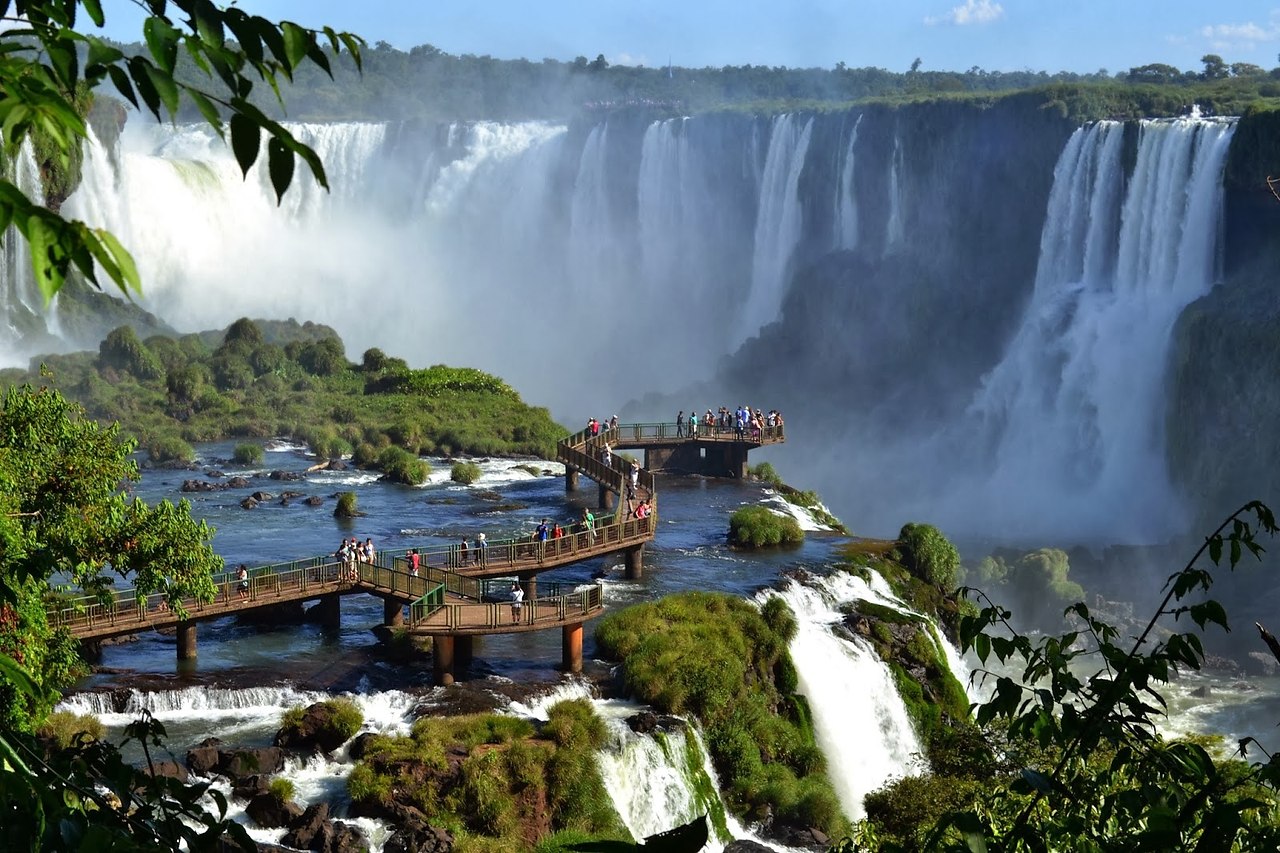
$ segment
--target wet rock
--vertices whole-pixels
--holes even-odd
[[[236,476],[229,479],[226,483],[224,487],[230,489],[246,488],[251,486],[251,481],[245,477],[241,476]]]
[[[658,727],[658,719],[656,714],[650,711],[643,711],[625,719],[627,724],[634,732],[641,734],[648,734]]]
[[[233,797],[246,800],[250,800],[269,791],[271,777],[266,774],[255,774],[244,777],[237,781],[232,790]]]
[[[453,850],[454,836],[446,830],[430,826],[419,812],[415,815],[406,815],[398,829],[386,841],[383,848],[384,853],[449,853]]]
[[[300,817],[290,824],[290,829],[281,839],[281,844],[287,847],[304,850],[321,849],[312,845],[320,834],[321,828],[327,824],[329,817],[329,803],[321,802],[309,806]]]
[[[297,472],[293,472],[278,470],[270,472],[269,478],[273,480],[282,481],[295,481],[304,479],[304,474]]]
[[[312,496],[307,498],[304,502],[307,506],[314,507],[322,506],[324,498],[317,496]]]
[[[154,777],[162,777],[173,778],[185,783],[189,780],[190,775],[187,768],[175,761],[154,762],[150,767],[143,766],[143,773],[148,773]]]
[[[270,793],[263,793],[252,798],[246,806],[246,812],[257,825],[264,828],[272,828],[289,826],[303,816],[303,809],[295,803],[290,801],[282,802]]]
[[[379,735],[373,732],[363,732],[355,737],[351,745],[348,750],[348,756],[353,761],[358,761],[363,758],[371,741]]]
[[[1202,686],[1195,688],[1190,695],[1196,698],[1209,698],[1211,694],[1210,688],[1206,685],[1202,685]]]
[[[189,479],[184,481],[181,487],[181,491],[186,493],[199,492],[211,492],[220,490],[222,486],[202,480]]]
[[[1246,658],[1242,661],[1245,674],[1257,676],[1273,676],[1277,669],[1277,661],[1273,656],[1267,653],[1255,651],[1248,654]]]
[[[370,850],[369,843],[362,830],[357,826],[338,821],[323,825],[320,832],[321,845],[310,849],[322,851],[322,853],[366,853]]]
[[[337,724],[338,711],[333,705],[324,703],[314,703],[306,708],[297,726],[283,728],[277,732],[274,741],[276,746],[292,750],[329,753],[341,745],[346,739]]]
[[[240,506],[244,509],[254,509],[259,505],[259,501],[251,496],[245,498],[240,502]]]
[[[284,767],[284,750],[274,747],[246,748],[221,751],[217,771],[221,775],[237,780],[254,774],[279,772]]]
[[[334,459],[329,461],[325,467],[327,470],[334,471],[344,471],[348,470],[350,466],[342,460],[338,459]]]
[[[185,763],[190,772],[199,775],[208,776],[216,769],[220,761],[220,747],[222,743],[219,739],[210,737],[204,740],[188,751],[185,757]]]
[[[273,495],[264,491],[256,491],[249,496],[260,503],[268,502],[274,499]]]
[[[218,479],[225,477],[226,475],[225,473],[219,470],[215,469],[205,469],[204,474],[208,477]]]
[[[772,853],[772,848],[751,840],[741,839],[729,843],[724,849],[724,853]]]

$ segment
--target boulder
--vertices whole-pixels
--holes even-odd
[[[237,781],[251,775],[276,773],[283,769],[285,753],[281,748],[273,747],[243,748],[221,751],[217,770],[219,774]]]
[[[154,763],[149,767],[143,767],[143,772],[148,772],[154,777],[164,777],[173,778],[185,783],[189,780],[190,775],[187,768],[175,761],[160,761]]]
[[[362,830],[357,826],[339,821],[335,821],[322,826],[319,836],[321,844],[318,848],[313,845],[311,849],[321,851],[321,853],[369,853],[370,848],[369,843]]]
[[[184,481],[181,487],[181,492],[211,492],[219,490],[221,486],[203,480],[189,479]]]
[[[260,502],[251,496],[245,498],[240,502],[240,506],[244,509],[253,509],[257,507]]]
[[[225,488],[231,488],[236,489],[249,487],[251,484],[250,480],[242,476],[236,476],[229,479],[225,484]]]
[[[746,839],[741,839],[730,842],[724,849],[723,853],[772,853],[772,849],[758,842]]]
[[[376,732],[363,732],[354,738],[351,745],[348,750],[348,756],[353,761],[358,761],[363,758],[371,741],[378,736]]]
[[[268,774],[255,774],[243,777],[236,782],[232,789],[233,797],[245,800],[249,800],[268,791],[271,779]]]
[[[268,502],[274,499],[273,495],[264,491],[256,491],[249,496],[260,503]]]
[[[324,498],[317,496],[312,496],[307,498],[304,502],[307,506],[314,507],[322,506]]]
[[[1255,651],[1248,653],[1247,657],[1242,661],[1245,675],[1270,676],[1275,675],[1277,668],[1277,661],[1273,656],[1267,653]]]
[[[330,753],[344,742],[346,738],[336,725],[336,710],[332,704],[317,702],[306,708],[299,723],[295,726],[280,729],[275,736],[274,742],[276,746],[292,750],[312,752]]]
[[[303,809],[295,803],[290,801],[283,802],[270,793],[263,793],[253,797],[246,806],[246,812],[257,825],[264,828],[272,828],[289,826],[303,816]]]
[[[656,714],[650,711],[642,711],[626,719],[627,725],[635,732],[641,734],[647,734],[653,731],[658,726],[658,719]]]
[[[425,820],[415,818],[400,826],[386,841],[383,848],[384,853],[451,853],[454,845],[454,837],[449,831],[429,825]]]
[[[185,757],[185,763],[190,772],[198,775],[207,776],[216,771],[220,761],[220,752],[221,740],[211,737],[202,741],[188,751]]]
[[[273,480],[282,481],[292,481],[304,479],[304,474],[297,472],[293,472],[278,470],[270,472],[269,478]]]
[[[312,846],[314,841],[319,837],[321,828],[327,825],[329,817],[329,805],[323,801],[309,806],[300,817],[291,823],[289,831],[281,838],[280,843],[287,847],[303,850],[321,849]]]

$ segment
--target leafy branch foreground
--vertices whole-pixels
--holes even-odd
[[[985,764],[981,773],[948,772],[935,778],[934,795],[963,803],[938,820],[891,828],[868,821],[838,849],[979,851],[1120,850],[1280,850],[1280,762],[1249,737],[1239,741],[1238,758],[1218,759],[1197,739],[1165,741],[1155,725],[1167,706],[1160,689],[1179,671],[1198,671],[1206,660],[1199,633],[1212,624],[1229,631],[1226,611],[1206,595],[1214,582],[1211,572],[1198,566],[1206,554],[1216,566],[1225,552],[1233,570],[1246,550],[1256,557],[1264,551],[1256,536],[1278,532],[1271,509],[1252,501],[1227,517],[1184,566],[1165,581],[1165,595],[1143,631],[1127,648],[1117,629],[1097,619],[1082,602],[1066,609],[1077,627],[1061,635],[1032,640],[1011,629],[1010,612],[980,596],[987,606],[960,621],[961,643],[984,663],[974,676],[996,682],[991,700],[977,706],[975,719],[987,738],[969,751],[965,764]],[[1162,623],[1188,618],[1196,625],[1195,631],[1158,633]],[[993,655],[1007,670],[1021,668],[1017,674],[1000,674],[984,668]],[[915,780],[899,789],[900,796],[920,796]],[[1250,746],[1262,752],[1265,761],[1246,761]],[[1076,675],[1092,664],[1090,675]],[[1005,782],[991,785],[992,774]],[[985,773],[983,784],[971,784]]]

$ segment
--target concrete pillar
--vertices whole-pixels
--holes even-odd
[[[579,673],[582,669],[583,625],[579,623],[574,625],[565,625],[562,630],[562,665],[564,670],[573,673]]]
[[[524,601],[528,602],[533,600],[537,595],[537,575],[533,572],[519,574],[520,585],[524,592]]]
[[[578,469],[574,466],[570,465],[566,465],[565,474],[565,482],[566,492],[573,492],[578,490]]]
[[[447,686],[454,684],[455,642],[455,638],[450,635],[432,635],[433,645],[433,665],[436,684],[440,686]]]
[[[728,455],[728,463],[731,476],[738,479],[745,479],[748,475],[748,447],[744,444],[735,443],[730,446],[730,451]]]
[[[612,510],[615,503],[615,493],[602,484],[598,485],[598,508],[606,510]]]
[[[197,627],[195,622],[188,620],[178,622],[176,635],[177,641],[177,657],[178,661],[187,660],[194,660],[197,656]]]
[[[455,637],[455,663],[461,667],[466,667],[470,665],[474,656],[475,637],[467,635]]]
[[[319,622],[322,627],[332,629],[341,628],[341,596],[335,592],[320,597],[317,605]]]
[[[392,599],[384,599],[384,626],[391,627],[398,627],[403,626],[405,620],[404,615],[404,606],[400,601]]]
[[[626,550],[624,553],[625,569],[624,577],[629,580],[635,580],[640,579],[643,575],[643,552],[644,546],[643,543]]]

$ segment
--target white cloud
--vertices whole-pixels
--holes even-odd
[[[627,52],[622,52],[608,59],[611,65],[632,66],[641,67],[650,65],[645,54],[633,55]]]
[[[945,23],[961,26],[972,24],[987,24],[1004,16],[1004,10],[1001,4],[992,0],[966,0],[963,4],[956,6],[943,15],[939,16],[929,16],[924,19],[924,23],[929,26]]]
[[[1232,24],[1215,24],[1202,27],[1199,33],[1214,48],[1224,50],[1236,49],[1243,50],[1252,50],[1265,43],[1280,40],[1280,16],[1273,12],[1270,22],[1262,25],[1252,22]]]

